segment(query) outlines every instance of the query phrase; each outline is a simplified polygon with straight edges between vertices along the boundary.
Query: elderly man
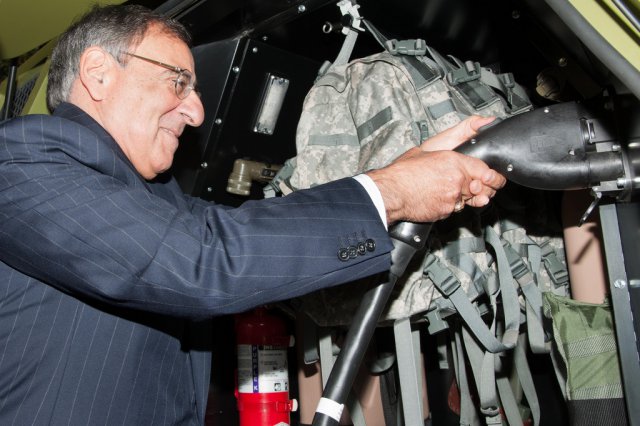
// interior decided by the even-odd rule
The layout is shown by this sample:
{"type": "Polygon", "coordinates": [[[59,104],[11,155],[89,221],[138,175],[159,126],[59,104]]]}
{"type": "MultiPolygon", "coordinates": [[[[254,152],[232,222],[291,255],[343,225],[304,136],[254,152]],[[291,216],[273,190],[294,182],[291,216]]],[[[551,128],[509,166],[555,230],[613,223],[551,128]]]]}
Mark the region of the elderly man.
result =
{"type": "Polygon", "coordinates": [[[48,95],[52,116],[29,116],[13,120],[0,127],[0,424],[153,424],[203,424],[210,366],[210,317],[246,310],[256,305],[289,298],[389,269],[391,244],[385,226],[398,220],[433,221],[451,215],[457,202],[482,207],[506,181],[482,162],[448,151],[426,152],[435,148],[452,148],[490,120],[474,118],[401,157],[391,166],[276,199],[249,202],[233,210],[183,195],[174,180],[162,174],[169,168],[184,126],[198,126],[203,121],[204,109],[194,89],[196,79],[186,31],[181,25],[138,6],[114,6],[94,9],[65,32],[52,56],[48,95]],[[337,257],[341,240],[369,240],[368,251],[345,262],[337,257]]]}

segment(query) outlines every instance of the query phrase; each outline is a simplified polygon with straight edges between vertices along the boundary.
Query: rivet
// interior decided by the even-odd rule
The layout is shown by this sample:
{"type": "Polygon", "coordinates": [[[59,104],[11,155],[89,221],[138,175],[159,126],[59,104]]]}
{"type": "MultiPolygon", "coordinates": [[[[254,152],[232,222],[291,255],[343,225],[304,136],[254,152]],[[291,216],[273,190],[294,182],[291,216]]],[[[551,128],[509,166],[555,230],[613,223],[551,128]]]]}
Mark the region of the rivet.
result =
{"type": "Polygon", "coordinates": [[[626,286],[626,282],[623,280],[616,280],[614,283],[614,287],[615,287],[619,289],[624,289],[626,286]]]}

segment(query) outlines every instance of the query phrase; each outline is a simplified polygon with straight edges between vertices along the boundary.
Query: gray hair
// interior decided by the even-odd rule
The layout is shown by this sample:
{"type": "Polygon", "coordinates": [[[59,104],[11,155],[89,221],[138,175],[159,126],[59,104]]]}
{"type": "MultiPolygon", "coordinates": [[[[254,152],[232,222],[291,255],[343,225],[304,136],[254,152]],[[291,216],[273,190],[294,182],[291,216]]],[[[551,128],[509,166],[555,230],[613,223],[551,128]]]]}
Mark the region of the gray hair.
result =
{"type": "Polygon", "coordinates": [[[178,22],[157,13],[145,7],[137,5],[111,5],[102,7],[96,6],[69,27],[61,36],[51,56],[47,92],[47,106],[51,112],[61,103],[68,100],[72,85],[79,73],[79,63],[80,57],[85,50],[92,46],[98,46],[102,48],[124,65],[125,61],[119,57],[121,53],[140,43],[148,29],[151,25],[158,24],[168,34],[190,45],[191,41],[190,35],[184,26],[178,22]]]}

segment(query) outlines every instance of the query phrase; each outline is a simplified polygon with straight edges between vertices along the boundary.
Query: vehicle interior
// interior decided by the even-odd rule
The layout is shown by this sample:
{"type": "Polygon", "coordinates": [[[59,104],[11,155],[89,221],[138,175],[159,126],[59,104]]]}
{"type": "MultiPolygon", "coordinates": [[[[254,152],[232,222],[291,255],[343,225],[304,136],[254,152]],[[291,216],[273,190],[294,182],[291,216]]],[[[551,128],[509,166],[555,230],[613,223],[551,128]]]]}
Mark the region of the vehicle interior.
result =
{"type": "MultiPolygon", "coordinates": [[[[640,151],[640,3],[636,0],[394,0],[144,0],[127,2],[142,4],[181,21],[191,32],[198,85],[206,116],[203,124],[184,133],[171,171],[187,194],[234,207],[250,199],[261,199],[278,169],[297,154],[296,131],[305,100],[325,61],[335,62],[349,30],[359,33],[349,60],[367,57],[385,50],[371,33],[358,22],[360,17],[372,23],[388,40],[421,40],[442,54],[479,64],[495,74],[510,73],[529,98],[531,109],[489,128],[466,153],[483,159],[511,180],[502,199],[523,202],[525,212],[544,202],[547,210],[532,220],[562,244],[563,262],[568,271],[569,298],[590,305],[608,304],[620,377],[620,407],[626,424],[640,424],[640,347],[637,341],[640,307],[640,210],[638,206],[640,151]],[[547,115],[568,104],[570,111],[551,124],[544,122],[547,115]]],[[[268,306],[269,312],[283,319],[296,344],[288,348],[289,398],[297,400],[297,410],[290,413],[291,424],[418,425],[462,425],[465,400],[476,409],[471,423],[518,424],[501,412],[488,415],[478,407],[483,405],[479,382],[462,392],[460,367],[470,355],[453,352],[455,313],[446,318],[429,307],[412,310],[406,318],[384,321],[367,310],[367,294],[329,291],[311,297],[321,301],[319,308],[304,298],[268,306]],[[316,414],[318,402],[331,386],[330,374],[347,390],[339,393],[348,410],[339,421],[316,414]],[[349,339],[350,333],[364,333],[367,322],[369,336],[349,339]],[[333,322],[323,317],[333,311],[333,322]],[[450,359],[459,356],[460,365],[450,359]]],[[[18,115],[47,112],[44,103],[47,60],[57,35],[92,2],[37,2],[26,14],[20,1],[4,0],[0,5],[0,58],[3,62],[0,87],[1,121],[18,115]]],[[[576,424],[577,414],[557,375],[557,358],[525,349],[536,402],[517,383],[515,367],[505,377],[511,386],[522,424],[576,424]]],[[[214,351],[207,425],[237,425],[241,416],[236,407],[236,316],[224,316],[214,319],[218,348],[214,351]]],[[[421,231],[401,228],[395,237],[404,244],[421,231]]],[[[400,263],[406,266],[417,249],[424,256],[424,246],[412,248],[400,263]]],[[[390,284],[390,300],[399,297],[390,284]]],[[[482,316],[488,324],[494,317],[490,314],[482,316]]],[[[384,308],[387,299],[373,301],[384,308]]],[[[375,293],[379,284],[366,285],[375,293]]],[[[517,361],[502,357],[505,364],[517,361]]],[[[450,221],[444,227],[458,226],[450,221]]]]}

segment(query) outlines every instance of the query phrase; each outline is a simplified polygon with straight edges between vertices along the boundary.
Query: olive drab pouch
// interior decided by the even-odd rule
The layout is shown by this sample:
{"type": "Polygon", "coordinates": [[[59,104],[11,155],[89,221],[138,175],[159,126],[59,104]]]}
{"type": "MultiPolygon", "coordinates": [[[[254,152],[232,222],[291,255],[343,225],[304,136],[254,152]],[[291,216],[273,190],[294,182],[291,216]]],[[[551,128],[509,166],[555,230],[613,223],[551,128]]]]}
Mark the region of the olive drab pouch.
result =
{"type": "Polygon", "coordinates": [[[544,295],[544,314],[552,321],[554,348],[560,356],[555,365],[560,380],[564,385],[564,391],[571,425],[628,425],[626,414],[611,307],[609,303],[595,304],[581,302],[549,293],[544,295]]]}

